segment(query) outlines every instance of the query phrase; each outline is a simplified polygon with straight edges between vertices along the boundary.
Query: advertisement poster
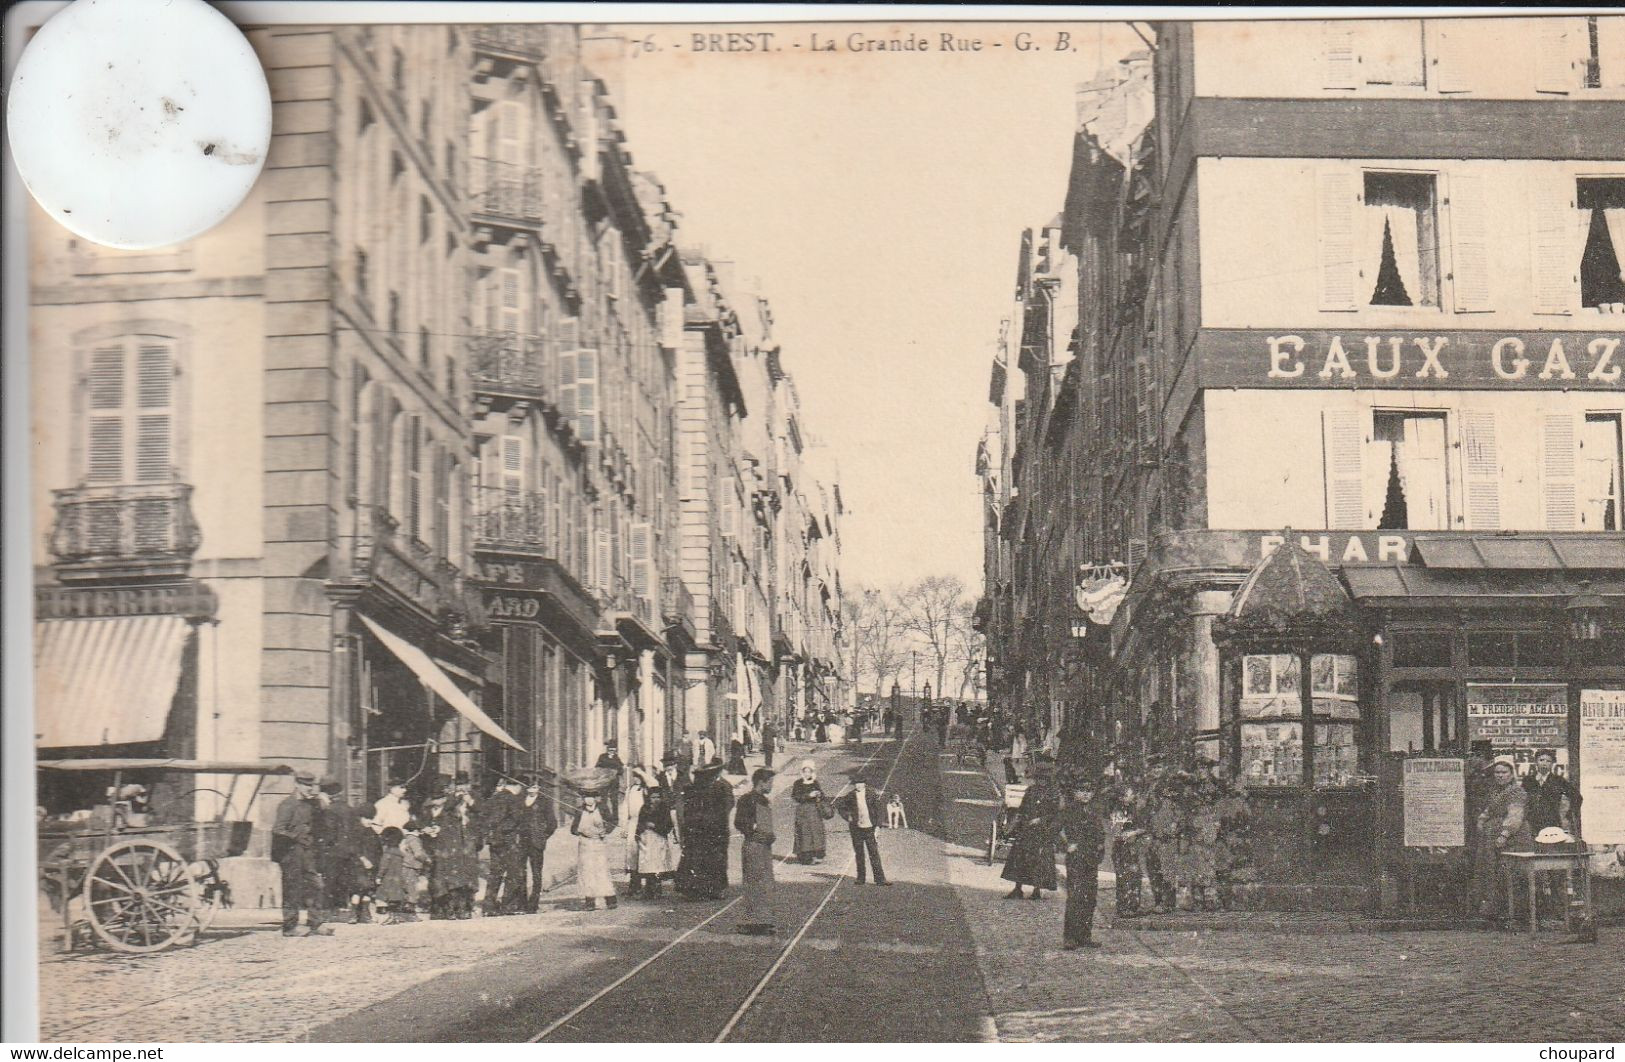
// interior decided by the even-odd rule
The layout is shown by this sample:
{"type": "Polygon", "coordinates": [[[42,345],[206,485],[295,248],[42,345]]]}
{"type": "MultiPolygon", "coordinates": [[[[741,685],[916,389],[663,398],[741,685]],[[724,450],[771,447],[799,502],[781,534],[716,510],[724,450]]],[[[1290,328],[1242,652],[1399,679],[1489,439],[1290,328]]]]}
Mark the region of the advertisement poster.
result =
{"type": "Polygon", "coordinates": [[[1625,690],[1584,690],[1581,694],[1579,752],[1581,765],[1582,828],[1585,839],[1590,843],[1625,844],[1625,690]]]}
{"type": "Polygon", "coordinates": [[[1456,847],[1465,845],[1465,761],[1458,759],[1413,759],[1403,763],[1403,795],[1404,843],[1405,847],[1456,847]]]}
{"type": "Polygon", "coordinates": [[[1512,758],[1520,778],[1531,769],[1536,749],[1549,748],[1556,752],[1558,774],[1568,774],[1568,692],[1564,684],[1486,684],[1468,683],[1467,688],[1468,742],[1491,741],[1495,756],[1512,758]]]}

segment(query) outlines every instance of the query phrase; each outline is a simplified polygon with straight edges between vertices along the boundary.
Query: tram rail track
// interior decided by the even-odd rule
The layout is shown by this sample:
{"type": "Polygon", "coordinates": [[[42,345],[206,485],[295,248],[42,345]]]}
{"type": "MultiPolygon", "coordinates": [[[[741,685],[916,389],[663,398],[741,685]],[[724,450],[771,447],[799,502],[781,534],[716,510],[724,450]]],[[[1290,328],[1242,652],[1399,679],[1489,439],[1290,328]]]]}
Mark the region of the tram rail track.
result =
{"type": "MultiPolygon", "coordinates": [[[[841,887],[854,876],[855,860],[849,854],[840,873],[808,915],[804,918],[764,972],[757,978],[743,998],[731,1011],[710,1041],[716,1043],[726,1042],[766,993],[841,887]]],[[[540,1043],[571,1027],[578,1018],[613,1000],[616,993],[630,985],[703,929],[742,901],[743,896],[738,895],[600,989],[587,999],[528,1038],[527,1042],[540,1043]]],[[[913,734],[909,734],[896,744],[892,762],[879,788],[884,791],[888,788],[913,734]]],[[[865,759],[854,773],[860,776],[891,743],[885,742],[865,759]]],[[[789,861],[789,856],[779,859],[781,864],[789,861]]]]}

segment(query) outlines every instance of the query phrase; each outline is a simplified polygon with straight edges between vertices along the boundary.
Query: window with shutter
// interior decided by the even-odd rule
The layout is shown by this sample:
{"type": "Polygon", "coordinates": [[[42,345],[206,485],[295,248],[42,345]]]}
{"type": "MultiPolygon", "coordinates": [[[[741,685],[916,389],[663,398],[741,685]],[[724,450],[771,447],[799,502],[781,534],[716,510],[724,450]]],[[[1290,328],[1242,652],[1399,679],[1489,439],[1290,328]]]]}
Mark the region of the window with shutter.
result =
{"type": "Polygon", "coordinates": [[[164,482],[174,477],[174,353],[172,341],[150,336],[129,336],[90,351],[85,381],[85,421],[84,478],[87,483],[164,482]]]}
{"type": "Polygon", "coordinates": [[[1598,88],[1625,88],[1625,15],[1596,16],[1590,20],[1588,35],[1592,41],[1594,77],[1591,83],[1598,88]]]}
{"type": "Polygon", "coordinates": [[[1317,228],[1320,281],[1320,308],[1325,311],[1351,311],[1356,309],[1356,250],[1360,187],[1357,175],[1351,170],[1322,170],[1317,176],[1318,224],[1317,228]]]}
{"type": "Polygon", "coordinates": [[[1466,524],[1472,530],[1499,530],[1501,525],[1499,497],[1500,471],[1495,415],[1492,411],[1465,409],[1461,412],[1461,434],[1466,524]]]}
{"type": "Polygon", "coordinates": [[[449,556],[451,551],[451,515],[450,504],[452,492],[450,474],[452,463],[448,454],[437,446],[434,476],[435,510],[434,544],[437,554],[443,557],[449,556]]]}
{"type": "Polygon", "coordinates": [[[1355,23],[1351,21],[1328,21],[1323,24],[1323,63],[1325,88],[1350,90],[1357,87],[1357,59],[1355,49],[1355,23]]]}
{"type": "Polygon", "coordinates": [[[577,352],[576,391],[576,425],[578,437],[585,443],[595,443],[599,437],[598,378],[598,351],[593,348],[585,348],[577,352]]]}
{"type": "Polygon", "coordinates": [[[574,426],[577,408],[576,385],[577,351],[569,349],[560,351],[558,359],[558,408],[560,416],[564,422],[574,426]]]}
{"type": "Polygon", "coordinates": [[[1622,452],[1621,414],[1617,413],[1586,414],[1580,437],[1578,469],[1580,510],[1580,531],[1621,531],[1622,472],[1625,468],[1625,456],[1622,452]]]}
{"type": "Polygon", "coordinates": [[[423,446],[421,420],[417,415],[405,418],[406,444],[406,458],[405,465],[407,480],[405,527],[411,535],[421,540],[423,528],[423,446]]]}
{"type": "Polygon", "coordinates": [[[1323,411],[1324,466],[1325,470],[1327,527],[1331,529],[1356,530],[1369,528],[1374,520],[1374,514],[1368,516],[1362,461],[1364,442],[1363,414],[1358,410],[1338,410],[1323,411]]]}
{"type": "Polygon", "coordinates": [[[1564,531],[1577,529],[1577,497],[1575,417],[1571,414],[1545,414],[1542,429],[1542,495],[1546,529],[1564,531]]]}
{"type": "Polygon", "coordinates": [[[597,579],[599,588],[607,592],[613,592],[611,549],[611,540],[609,530],[601,526],[597,531],[595,545],[596,551],[597,579]]]}
{"type": "Polygon", "coordinates": [[[1488,312],[1492,307],[1487,210],[1483,176],[1475,174],[1451,175],[1448,188],[1452,246],[1452,283],[1455,311],[1460,312],[1488,312]]]}
{"type": "Polygon", "coordinates": [[[499,330],[505,333],[517,333],[523,331],[523,292],[521,271],[517,268],[505,267],[500,270],[501,282],[500,316],[498,323],[499,330]]]}
{"type": "Polygon", "coordinates": [[[509,434],[502,437],[502,473],[501,486],[507,494],[517,494],[525,488],[525,437],[518,435],[509,434]]]}
{"type": "Polygon", "coordinates": [[[1575,202],[1575,184],[1562,178],[1545,179],[1537,176],[1532,178],[1530,218],[1534,312],[1541,314],[1568,315],[1573,313],[1578,296],[1581,250],[1578,213],[1575,202]]]}

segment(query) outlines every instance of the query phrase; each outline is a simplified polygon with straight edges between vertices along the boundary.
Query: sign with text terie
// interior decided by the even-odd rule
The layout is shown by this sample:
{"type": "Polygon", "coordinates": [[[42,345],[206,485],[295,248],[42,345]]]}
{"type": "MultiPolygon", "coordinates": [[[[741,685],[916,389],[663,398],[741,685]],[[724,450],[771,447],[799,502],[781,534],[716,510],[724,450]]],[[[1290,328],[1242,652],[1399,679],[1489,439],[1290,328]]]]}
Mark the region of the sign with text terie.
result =
{"type": "Polygon", "coordinates": [[[1465,760],[1451,758],[1412,758],[1403,761],[1403,844],[1407,847],[1460,847],[1466,844],[1465,824],[1466,812],[1465,760]]]}
{"type": "Polygon", "coordinates": [[[1622,334],[1584,331],[1565,332],[1301,330],[1285,329],[1272,331],[1203,329],[1197,344],[1201,387],[1420,388],[1529,390],[1533,389],[1625,391],[1625,352],[1621,351],[1622,334]]]}
{"type": "Polygon", "coordinates": [[[1532,766],[1535,752],[1545,747],[1555,751],[1559,768],[1566,772],[1568,725],[1568,688],[1565,684],[1536,683],[1486,684],[1467,683],[1468,741],[1490,741],[1495,758],[1511,758],[1519,775],[1526,774],[1532,766]]]}
{"type": "Polygon", "coordinates": [[[1625,690],[1582,690],[1580,697],[1580,721],[1579,750],[1582,827],[1585,840],[1591,843],[1625,844],[1625,690]]]}

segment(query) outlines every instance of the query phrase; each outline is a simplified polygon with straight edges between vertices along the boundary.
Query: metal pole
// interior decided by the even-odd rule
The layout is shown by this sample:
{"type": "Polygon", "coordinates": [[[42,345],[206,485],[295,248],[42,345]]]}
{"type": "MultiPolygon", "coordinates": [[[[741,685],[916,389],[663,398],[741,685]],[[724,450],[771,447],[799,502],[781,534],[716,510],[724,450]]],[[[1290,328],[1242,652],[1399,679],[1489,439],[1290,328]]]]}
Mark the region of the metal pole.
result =
{"type": "Polygon", "coordinates": [[[917,649],[911,652],[911,693],[918,698],[919,690],[917,675],[917,649]]]}

